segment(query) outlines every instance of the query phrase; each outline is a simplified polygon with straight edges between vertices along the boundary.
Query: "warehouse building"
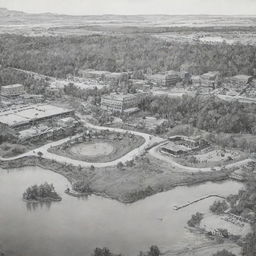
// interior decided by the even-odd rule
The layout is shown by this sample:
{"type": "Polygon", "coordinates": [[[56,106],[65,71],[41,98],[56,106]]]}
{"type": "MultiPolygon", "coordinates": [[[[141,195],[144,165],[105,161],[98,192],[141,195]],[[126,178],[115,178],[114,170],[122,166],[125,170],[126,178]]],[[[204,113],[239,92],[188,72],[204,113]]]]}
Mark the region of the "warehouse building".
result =
{"type": "Polygon", "coordinates": [[[30,127],[30,126],[41,123],[43,122],[66,117],[74,116],[74,111],[46,104],[37,104],[33,105],[26,105],[28,106],[20,105],[7,109],[0,111],[0,123],[3,124],[8,125],[8,127],[18,130],[30,127]]]}

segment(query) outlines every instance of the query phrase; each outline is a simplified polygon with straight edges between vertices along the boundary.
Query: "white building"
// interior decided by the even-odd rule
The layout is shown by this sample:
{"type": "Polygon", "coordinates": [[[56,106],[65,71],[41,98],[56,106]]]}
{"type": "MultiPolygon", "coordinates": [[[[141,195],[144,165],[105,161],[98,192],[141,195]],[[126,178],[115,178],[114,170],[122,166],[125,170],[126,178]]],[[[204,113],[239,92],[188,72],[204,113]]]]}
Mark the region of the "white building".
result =
{"type": "Polygon", "coordinates": [[[142,99],[148,95],[148,93],[144,92],[137,92],[139,93],[131,94],[112,94],[104,96],[101,99],[101,108],[108,111],[115,112],[129,112],[129,110],[136,109],[138,110],[138,105],[142,99]]]}
{"type": "Polygon", "coordinates": [[[37,123],[38,124],[55,119],[59,119],[67,117],[71,117],[74,115],[74,111],[72,110],[62,108],[47,104],[34,104],[30,105],[14,106],[8,109],[0,110],[0,124],[5,124],[12,128],[19,129],[30,128],[28,127],[32,126],[37,123]]]}

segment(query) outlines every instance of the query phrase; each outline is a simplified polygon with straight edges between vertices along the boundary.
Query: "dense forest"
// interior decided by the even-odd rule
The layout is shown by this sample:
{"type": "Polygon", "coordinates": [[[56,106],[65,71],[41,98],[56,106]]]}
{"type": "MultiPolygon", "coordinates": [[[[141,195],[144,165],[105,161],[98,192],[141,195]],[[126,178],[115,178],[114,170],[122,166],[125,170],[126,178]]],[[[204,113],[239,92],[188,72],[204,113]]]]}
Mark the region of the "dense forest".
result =
{"type": "Polygon", "coordinates": [[[115,72],[122,71],[136,71],[141,70],[145,72],[152,69],[152,73],[169,70],[179,70],[182,68],[195,74],[199,74],[213,70],[217,70],[226,76],[234,75],[240,73],[252,75],[256,66],[256,47],[237,44],[233,45],[229,45],[225,43],[213,45],[201,44],[194,44],[174,42],[168,42],[146,35],[98,35],[67,37],[28,37],[10,34],[1,36],[0,41],[0,64],[4,67],[14,67],[37,72],[47,75],[59,77],[64,77],[68,74],[76,74],[80,68],[90,68],[115,72]]]}
{"type": "Polygon", "coordinates": [[[166,96],[152,96],[147,98],[140,104],[140,108],[145,111],[148,111],[154,115],[166,118],[170,121],[175,123],[180,122],[184,124],[189,124],[200,129],[212,132],[239,133],[245,133],[256,134],[256,105],[248,105],[237,102],[227,102],[220,100],[215,96],[203,97],[199,95],[195,97],[185,95],[181,98],[172,99],[166,96]]]}

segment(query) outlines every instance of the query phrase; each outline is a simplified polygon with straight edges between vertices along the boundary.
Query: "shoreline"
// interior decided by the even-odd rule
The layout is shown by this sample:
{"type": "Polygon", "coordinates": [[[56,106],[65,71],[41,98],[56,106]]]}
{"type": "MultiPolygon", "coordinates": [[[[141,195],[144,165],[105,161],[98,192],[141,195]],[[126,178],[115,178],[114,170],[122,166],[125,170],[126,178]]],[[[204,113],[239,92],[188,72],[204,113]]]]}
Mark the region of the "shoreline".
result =
{"type": "MultiPolygon", "coordinates": [[[[146,198],[147,197],[158,193],[165,192],[180,186],[191,186],[208,182],[219,182],[224,181],[230,179],[229,174],[225,172],[221,173],[214,172],[210,175],[205,177],[203,174],[192,179],[185,178],[183,182],[170,183],[167,187],[151,188],[150,192],[145,192],[145,190],[137,191],[129,191],[124,194],[124,197],[120,197],[120,194],[109,194],[105,191],[99,191],[96,189],[92,189],[92,194],[98,196],[115,200],[125,204],[130,204],[146,198]],[[143,193],[138,195],[141,191],[143,193]]],[[[27,167],[39,167],[43,169],[52,171],[61,175],[65,177],[69,182],[71,186],[75,182],[79,180],[78,177],[73,177],[77,174],[68,172],[71,168],[73,171],[78,168],[71,165],[66,165],[52,160],[41,158],[34,156],[26,156],[21,158],[13,160],[7,161],[0,161],[0,168],[5,169],[11,169],[27,167]]],[[[86,175],[92,177],[94,176],[88,168],[85,170],[87,171],[86,175]]],[[[76,197],[85,196],[83,192],[80,196],[78,192],[76,197]]]]}
{"type": "Polygon", "coordinates": [[[24,202],[29,203],[45,203],[58,202],[62,201],[62,200],[61,196],[59,199],[55,199],[47,197],[48,198],[42,199],[44,198],[39,198],[35,200],[30,200],[23,198],[22,199],[24,202]]]}

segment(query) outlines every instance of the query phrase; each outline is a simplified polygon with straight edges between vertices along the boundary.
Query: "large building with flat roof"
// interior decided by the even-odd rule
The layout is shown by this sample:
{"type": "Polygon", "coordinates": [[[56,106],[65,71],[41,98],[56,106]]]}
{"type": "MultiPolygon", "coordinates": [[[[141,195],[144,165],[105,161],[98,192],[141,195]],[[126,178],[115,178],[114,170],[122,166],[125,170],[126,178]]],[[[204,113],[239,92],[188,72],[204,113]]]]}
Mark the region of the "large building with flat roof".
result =
{"type": "Polygon", "coordinates": [[[138,109],[138,105],[142,99],[148,95],[148,93],[144,92],[137,92],[139,93],[131,94],[112,94],[104,96],[101,99],[101,108],[108,111],[115,112],[129,112],[129,110],[133,110],[138,109]]]}
{"type": "Polygon", "coordinates": [[[81,77],[88,79],[104,79],[106,75],[111,74],[110,72],[106,71],[102,71],[91,69],[87,69],[83,70],[79,70],[78,73],[81,77]]]}
{"type": "Polygon", "coordinates": [[[183,79],[181,79],[181,75],[179,72],[173,71],[167,71],[169,72],[164,72],[151,75],[146,76],[146,79],[150,82],[154,83],[158,86],[169,87],[175,86],[175,85],[183,79]]]}
{"type": "Polygon", "coordinates": [[[25,128],[30,126],[36,123],[40,123],[41,122],[46,121],[57,118],[61,118],[65,117],[72,116],[74,115],[74,111],[46,104],[34,104],[36,105],[31,105],[23,106],[25,105],[20,106],[18,105],[8,109],[9,110],[1,110],[0,113],[0,123],[7,125],[11,128],[17,129],[17,130],[25,128]]]}
{"type": "Polygon", "coordinates": [[[3,86],[0,88],[1,92],[1,95],[7,97],[19,96],[20,95],[25,93],[24,86],[21,84],[12,84],[14,85],[9,85],[3,86]]]}

